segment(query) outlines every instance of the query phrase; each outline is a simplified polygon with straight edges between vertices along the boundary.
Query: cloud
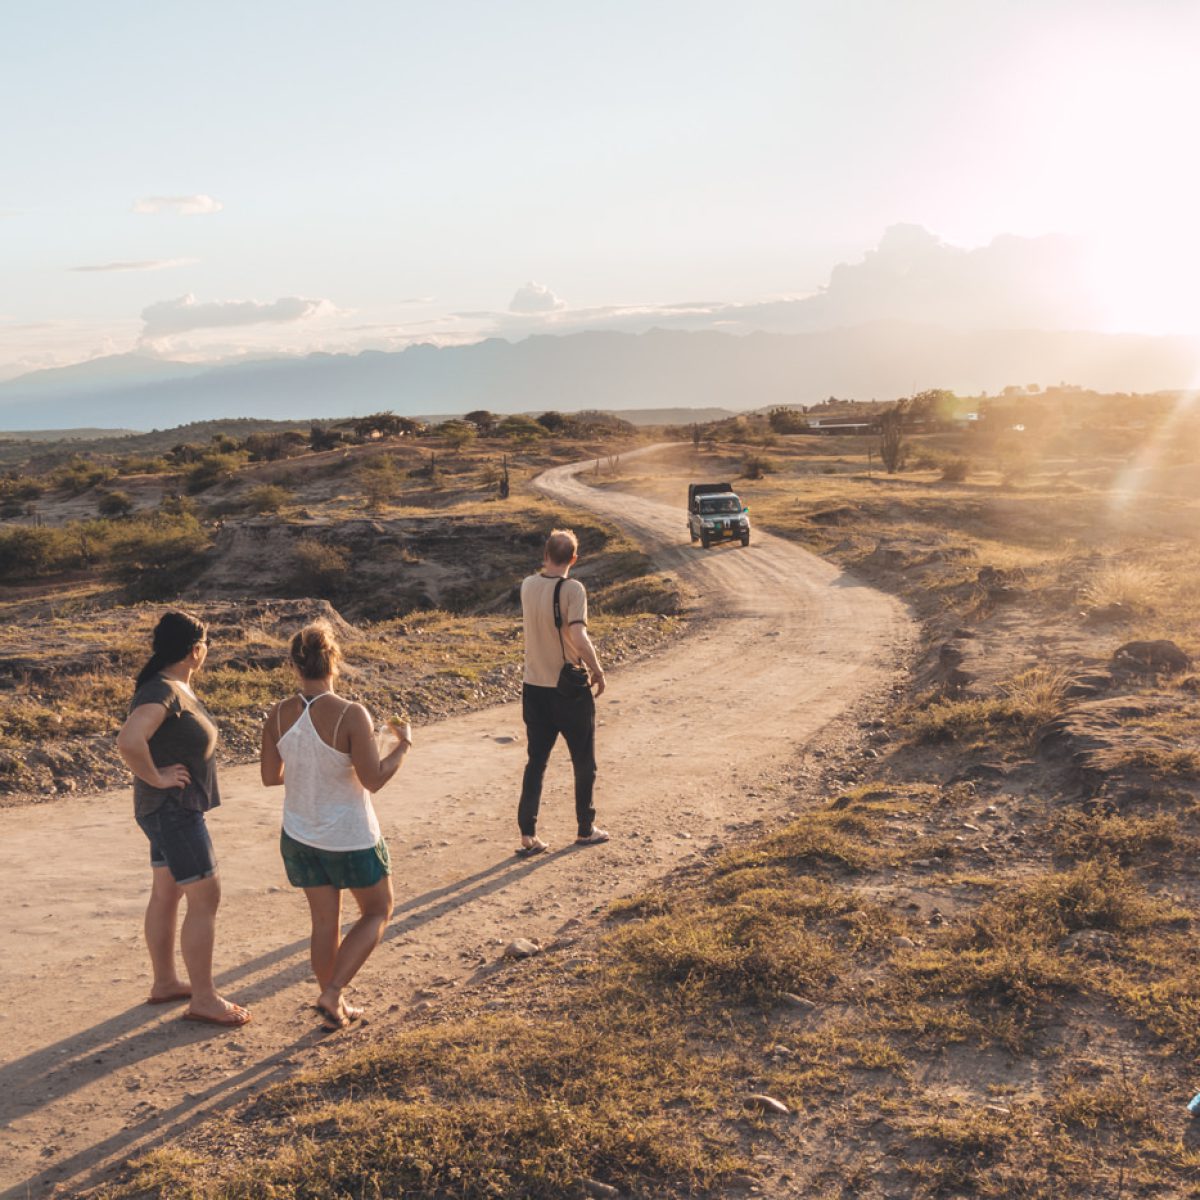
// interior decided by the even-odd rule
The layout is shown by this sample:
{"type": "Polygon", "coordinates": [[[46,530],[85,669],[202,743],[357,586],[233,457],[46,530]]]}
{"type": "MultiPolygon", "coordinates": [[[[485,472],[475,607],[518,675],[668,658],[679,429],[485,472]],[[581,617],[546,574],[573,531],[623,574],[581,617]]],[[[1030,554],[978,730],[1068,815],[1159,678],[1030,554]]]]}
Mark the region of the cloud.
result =
{"type": "Polygon", "coordinates": [[[301,321],[334,308],[327,301],[292,297],[281,298],[271,302],[247,301],[217,301],[200,303],[190,294],[179,298],[157,302],[144,309],[141,315],[144,323],[143,339],[157,339],[199,329],[241,327],[269,323],[288,323],[301,321]]]}
{"type": "Polygon", "coordinates": [[[177,258],[165,260],[122,261],[99,264],[90,264],[67,268],[73,272],[81,272],[85,273],[100,272],[153,271],[194,264],[199,260],[192,258],[177,258]]]}
{"type": "Polygon", "coordinates": [[[561,310],[566,308],[565,302],[546,286],[534,281],[529,281],[517,290],[509,305],[509,312],[521,314],[543,313],[561,310]]]}
{"type": "Polygon", "coordinates": [[[185,196],[153,196],[141,198],[134,203],[132,211],[137,214],[149,214],[172,213],[183,216],[212,214],[221,211],[224,205],[205,193],[185,196]]]}

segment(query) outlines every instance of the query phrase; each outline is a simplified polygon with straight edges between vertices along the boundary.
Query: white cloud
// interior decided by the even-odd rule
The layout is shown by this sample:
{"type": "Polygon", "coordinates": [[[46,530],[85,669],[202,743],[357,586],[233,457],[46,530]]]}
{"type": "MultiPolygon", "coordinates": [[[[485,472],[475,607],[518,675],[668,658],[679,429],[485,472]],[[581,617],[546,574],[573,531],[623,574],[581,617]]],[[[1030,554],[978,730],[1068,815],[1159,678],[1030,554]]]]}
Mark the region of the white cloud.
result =
{"type": "Polygon", "coordinates": [[[546,286],[534,281],[529,281],[517,290],[509,305],[509,312],[523,314],[552,312],[566,308],[565,302],[546,286]]]}
{"type": "Polygon", "coordinates": [[[307,319],[333,308],[327,301],[286,296],[271,302],[247,301],[215,301],[204,303],[197,302],[193,295],[189,294],[179,298],[157,302],[144,309],[141,315],[145,324],[142,335],[144,339],[164,338],[193,330],[249,326],[267,323],[290,323],[307,319]]]}
{"type": "Polygon", "coordinates": [[[81,272],[85,273],[100,272],[153,271],[194,264],[199,260],[192,258],[177,258],[167,260],[121,261],[99,264],[90,264],[67,268],[73,272],[81,272]]]}
{"type": "Polygon", "coordinates": [[[150,214],[171,213],[184,216],[213,214],[222,210],[223,205],[212,197],[205,194],[197,194],[185,196],[152,196],[141,198],[134,203],[132,211],[138,214],[150,214]]]}

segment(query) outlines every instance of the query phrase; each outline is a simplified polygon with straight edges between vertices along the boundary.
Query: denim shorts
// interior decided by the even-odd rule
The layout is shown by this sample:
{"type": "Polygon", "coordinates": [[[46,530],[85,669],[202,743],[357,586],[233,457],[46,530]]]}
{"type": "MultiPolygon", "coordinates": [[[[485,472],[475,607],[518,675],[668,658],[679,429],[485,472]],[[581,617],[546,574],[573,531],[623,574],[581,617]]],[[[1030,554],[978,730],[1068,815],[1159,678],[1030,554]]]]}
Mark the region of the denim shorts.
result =
{"type": "Polygon", "coordinates": [[[138,824],[149,839],[151,867],[168,867],[176,884],[189,884],[211,877],[216,873],[216,862],[211,839],[206,824],[205,813],[181,807],[177,800],[167,799],[157,811],[136,818],[138,824]]]}
{"type": "Polygon", "coordinates": [[[388,850],[382,837],[372,848],[349,851],[333,851],[321,849],[299,842],[281,830],[280,848],[289,882],[296,887],[304,888],[330,886],[339,889],[360,889],[372,887],[390,874],[390,862],[388,850]]]}

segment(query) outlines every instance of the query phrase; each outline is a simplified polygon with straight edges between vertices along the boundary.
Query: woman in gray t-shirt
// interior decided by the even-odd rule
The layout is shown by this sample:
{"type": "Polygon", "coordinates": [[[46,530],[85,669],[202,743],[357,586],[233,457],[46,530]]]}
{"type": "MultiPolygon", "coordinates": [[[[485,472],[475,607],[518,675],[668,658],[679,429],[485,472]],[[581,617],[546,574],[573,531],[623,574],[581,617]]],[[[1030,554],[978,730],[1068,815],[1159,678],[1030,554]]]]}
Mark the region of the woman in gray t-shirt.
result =
{"type": "Polygon", "coordinates": [[[135,819],[149,839],[153,884],[146,912],[145,933],[155,979],[147,1003],[156,1004],[189,999],[183,1018],[234,1028],[250,1021],[250,1011],[219,996],[213,983],[212,960],[220,885],[204,813],[220,804],[215,761],[218,732],[213,719],[191,689],[191,677],[206,662],[208,642],[205,625],[187,613],[167,612],[154,631],[153,655],[139,674],[130,712],[117,738],[117,748],[134,775],[135,819]],[[187,903],[179,939],[189,983],[179,980],[175,953],[178,907],[183,897],[187,903]]]}

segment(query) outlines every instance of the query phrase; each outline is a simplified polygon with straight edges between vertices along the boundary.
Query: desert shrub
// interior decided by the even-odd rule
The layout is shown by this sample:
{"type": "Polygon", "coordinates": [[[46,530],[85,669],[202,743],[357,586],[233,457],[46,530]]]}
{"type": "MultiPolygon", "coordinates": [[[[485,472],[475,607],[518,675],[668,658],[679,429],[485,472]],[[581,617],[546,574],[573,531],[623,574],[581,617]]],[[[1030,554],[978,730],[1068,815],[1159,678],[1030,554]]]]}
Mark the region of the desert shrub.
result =
{"type": "Polygon", "coordinates": [[[604,590],[602,597],[597,597],[596,610],[614,614],[643,613],[677,615],[682,609],[682,598],[675,583],[667,576],[649,575],[619,582],[604,590]]]}
{"type": "Polygon", "coordinates": [[[441,437],[455,450],[460,450],[476,438],[476,431],[472,425],[460,420],[448,420],[435,427],[434,432],[441,437]]]}
{"type": "Polygon", "coordinates": [[[399,495],[403,486],[403,477],[397,466],[395,458],[392,454],[379,454],[365,461],[355,471],[355,481],[369,509],[379,508],[399,495]]]}
{"type": "Polygon", "coordinates": [[[107,555],[107,574],[124,587],[126,598],[132,601],[165,599],[177,595],[196,575],[203,566],[210,543],[209,535],[193,515],[168,516],[155,514],[141,518],[135,518],[116,527],[107,555]]]}
{"type": "Polygon", "coordinates": [[[0,579],[9,582],[32,578],[53,573],[77,565],[77,548],[68,531],[62,528],[18,526],[0,531],[0,579]]]}
{"type": "Polygon", "coordinates": [[[547,427],[538,421],[522,414],[513,414],[504,418],[496,428],[497,434],[519,441],[529,442],[538,440],[547,435],[547,427]]]}
{"type": "Polygon", "coordinates": [[[119,460],[116,467],[117,474],[123,476],[142,474],[160,474],[170,469],[170,465],[165,458],[161,457],[131,455],[119,460]]]}
{"type": "Polygon", "coordinates": [[[43,495],[46,489],[45,484],[39,479],[29,476],[23,476],[15,474],[0,480],[0,499],[18,501],[29,501],[38,499],[43,495]]]}
{"type": "Polygon", "coordinates": [[[941,481],[949,483],[960,483],[966,481],[971,465],[969,460],[962,457],[947,460],[942,466],[941,481]]]}
{"type": "Polygon", "coordinates": [[[754,480],[761,479],[767,474],[775,472],[777,468],[775,462],[766,456],[758,455],[748,455],[744,460],[741,474],[743,478],[754,480]]]}
{"type": "Polygon", "coordinates": [[[245,497],[245,503],[247,508],[256,513],[262,514],[278,512],[292,497],[292,493],[286,488],[273,484],[262,484],[250,490],[245,497]]]}
{"type": "Polygon", "coordinates": [[[1114,604],[1120,604],[1138,612],[1152,612],[1156,601],[1162,594],[1166,584],[1165,576],[1156,568],[1143,563],[1131,562],[1124,563],[1116,562],[1101,567],[1083,589],[1082,596],[1088,604],[1099,607],[1114,604]]]}
{"type": "Polygon", "coordinates": [[[251,461],[276,461],[304,453],[309,447],[309,438],[297,431],[269,432],[259,432],[250,434],[246,439],[244,445],[251,461]]]}
{"type": "Polygon", "coordinates": [[[336,592],[341,583],[350,562],[350,556],[344,549],[312,539],[301,539],[294,549],[294,567],[292,579],[293,586],[304,593],[324,598],[336,592]]]}
{"type": "Polygon", "coordinates": [[[76,455],[54,471],[51,477],[52,483],[72,495],[78,495],[99,484],[106,482],[115,476],[116,472],[114,468],[100,465],[80,456],[76,455]]]}
{"type": "Polygon", "coordinates": [[[239,455],[228,453],[214,453],[210,452],[203,455],[185,474],[185,486],[189,494],[195,494],[233,477],[242,460],[239,455]]]}
{"type": "Polygon", "coordinates": [[[805,417],[799,411],[782,407],[773,409],[768,413],[768,421],[772,430],[779,434],[795,434],[808,432],[810,427],[805,417]]]}
{"type": "Polygon", "coordinates": [[[97,508],[101,516],[110,518],[127,516],[134,508],[133,498],[126,492],[118,490],[102,493],[97,508]]]}

